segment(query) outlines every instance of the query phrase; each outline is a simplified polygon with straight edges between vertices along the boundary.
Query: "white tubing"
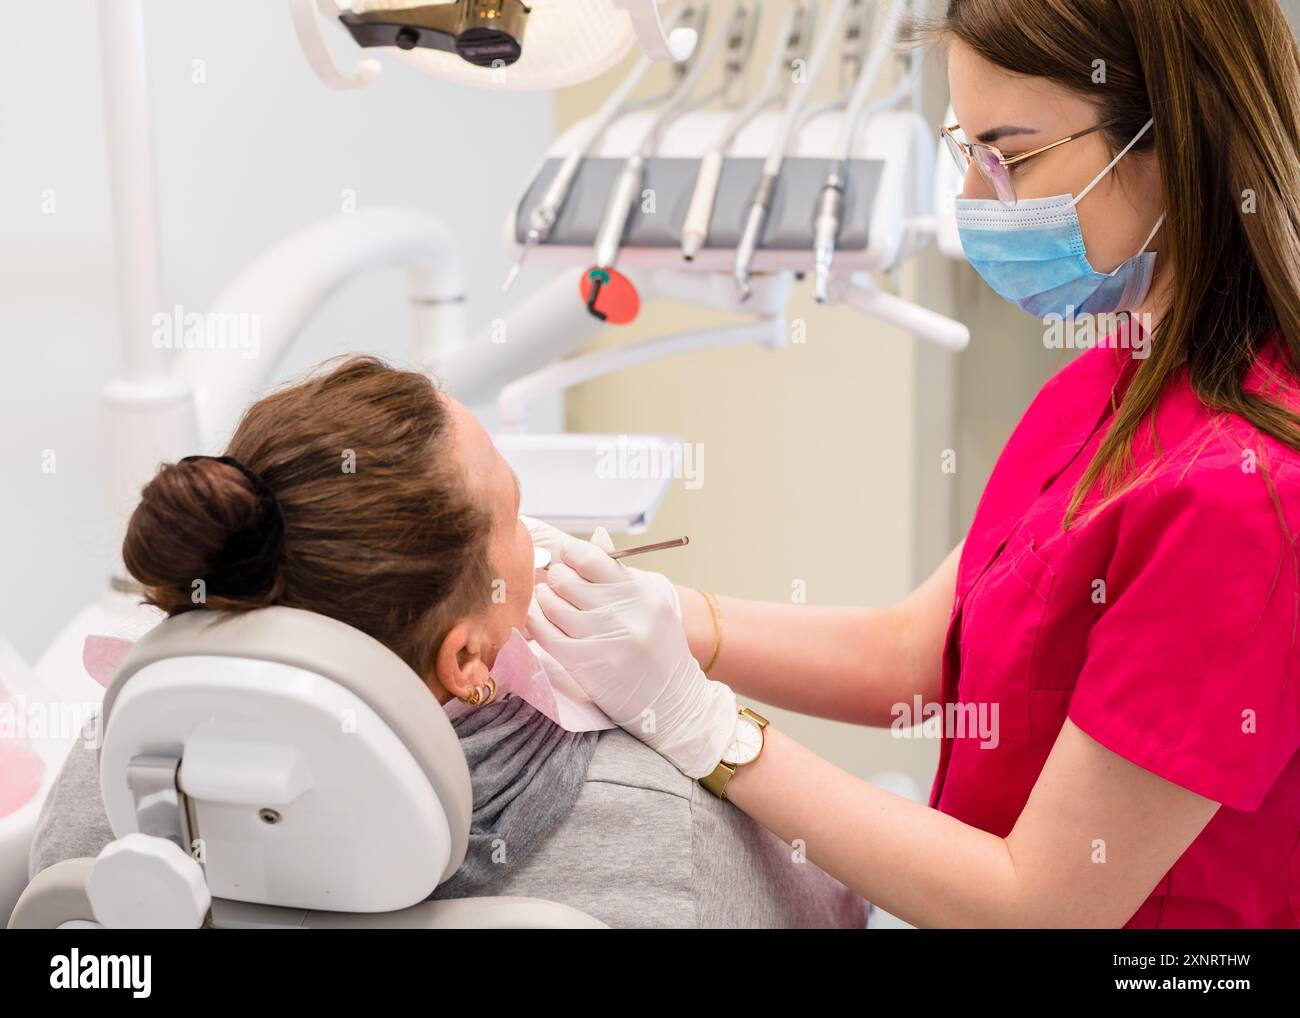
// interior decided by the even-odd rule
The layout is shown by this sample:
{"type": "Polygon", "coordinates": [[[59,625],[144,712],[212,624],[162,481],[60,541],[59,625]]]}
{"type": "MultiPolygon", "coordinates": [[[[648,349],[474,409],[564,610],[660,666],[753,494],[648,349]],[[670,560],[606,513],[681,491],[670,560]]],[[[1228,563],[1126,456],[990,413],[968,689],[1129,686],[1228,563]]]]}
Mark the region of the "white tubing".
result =
{"type": "Polygon", "coordinates": [[[798,123],[801,111],[827,60],[850,0],[836,0],[823,30],[816,43],[808,68],[806,80],[791,96],[786,108],[785,115],[774,144],[764,165],[764,173],[773,177],[779,173],[795,127],[798,123]]]}
{"type": "Polygon", "coordinates": [[[734,115],[725,128],[717,143],[718,150],[724,153],[741,129],[762,109],[770,102],[780,70],[784,64],[783,58],[787,47],[787,41],[795,19],[799,14],[799,5],[792,0],[778,31],[778,44],[770,57],[759,88],[753,98],[734,115]]]}
{"type": "Polygon", "coordinates": [[[754,97],[733,115],[710,151],[703,156],[689,208],[682,228],[682,251],[687,260],[691,260],[706,242],[726,151],[740,130],[762,109],[772,101],[772,96],[788,45],[788,39],[796,18],[800,15],[799,5],[791,0],[778,32],[778,44],[770,57],[759,88],[754,97]]]}
{"type": "MultiPolygon", "coordinates": [[[[620,113],[629,96],[656,62],[648,56],[643,56],[625,78],[607,98],[589,122],[589,126],[583,137],[568,154],[555,178],[550,185],[539,207],[545,207],[551,204],[558,205],[562,203],[585,155],[620,113]]],[[[685,3],[679,3],[670,14],[668,21],[669,31],[673,30],[682,17],[686,7],[685,3]]]]}
{"type": "Polygon", "coordinates": [[[703,51],[697,54],[690,68],[666,105],[653,120],[642,141],[639,154],[647,157],[653,153],[663,132],[672,121],[689,107],[691,94],[703,73],[709,67],[728,37],[730,27],[735,21],[737,15],[734,10],[726,25],[714,34],[703,51]]]}
{"type": "Polygon", "coordinates": [[[837,145],[837,150],[841,159],[849,159],[858,123],[868,98],[873,89],[896,38],[905,11],[909,0],[894,0],[889,10],[886,21],[868,59],[867,65],[859,76],[852,93],[837,145]]]}

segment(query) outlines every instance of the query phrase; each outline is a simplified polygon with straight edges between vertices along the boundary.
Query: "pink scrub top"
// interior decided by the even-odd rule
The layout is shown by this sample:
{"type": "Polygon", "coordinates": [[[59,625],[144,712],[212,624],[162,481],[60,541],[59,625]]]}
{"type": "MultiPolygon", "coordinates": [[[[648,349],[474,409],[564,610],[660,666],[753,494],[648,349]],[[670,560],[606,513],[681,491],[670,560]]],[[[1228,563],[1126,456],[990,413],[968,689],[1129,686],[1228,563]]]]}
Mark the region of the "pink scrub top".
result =
{"type": "MultiPolygon", "coordinates": [[[[1168,386],[1152,418],[1139,427],[1134,458],[1142,480],[1100,511],[1063,532],[1061,522],[1073,489],[1104,436],[1113,408],[1137,363],[1122,337],[1080,355],[1045,385],[1014,430],[987,484],[962,552],[943,662],[943,701],[998,712],[997,743],[969,727],[945,732],[930,805],[1000,837],[1012,831],[1066,717],[1095,741],[1149,771],[1223,805],[1127,923],[1128,927],[1300,927],[1300,519],[1300,455],[1234,417],[1211,413],[1195,398],[1184,372],[1168,386]]],[[[1284,370],[1270,341],[1253,368],[1246,386],[1277,391],[1284,370]]]]}

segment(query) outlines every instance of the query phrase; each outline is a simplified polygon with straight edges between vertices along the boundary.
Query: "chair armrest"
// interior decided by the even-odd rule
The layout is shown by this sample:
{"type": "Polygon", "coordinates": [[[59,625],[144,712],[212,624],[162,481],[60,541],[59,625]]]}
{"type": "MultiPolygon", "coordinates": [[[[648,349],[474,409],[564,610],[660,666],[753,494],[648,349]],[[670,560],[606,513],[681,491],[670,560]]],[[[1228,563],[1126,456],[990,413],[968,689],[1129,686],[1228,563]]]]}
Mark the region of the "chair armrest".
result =
{"type": "Polygon", "coordinates": [[[95,862],[94,858],[79,858],[62,861],[39,872],[22,893],[9,919],[7,929],[55,929],[68,922],[75,921],[96,922],[86,891],[87,882],[95,862]]]}
{"type": "Polygon", "coordinates": [[[606,929],[606,925],[587,914],[570,906],[531,897],[496,896],[426,901],[396,912],[370,914],[314,912],[308,913],[302,925],[307,928],[474,929],[606,929]]]}

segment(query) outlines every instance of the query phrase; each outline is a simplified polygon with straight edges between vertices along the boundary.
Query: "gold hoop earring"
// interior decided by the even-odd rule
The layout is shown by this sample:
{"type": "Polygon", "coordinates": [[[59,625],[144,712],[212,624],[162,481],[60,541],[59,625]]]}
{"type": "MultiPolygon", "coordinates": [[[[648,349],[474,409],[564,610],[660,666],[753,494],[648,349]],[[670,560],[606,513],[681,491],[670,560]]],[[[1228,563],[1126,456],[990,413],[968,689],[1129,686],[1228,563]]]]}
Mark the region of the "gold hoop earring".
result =
{"type": "Polygon", "coordinates": [[[475,708],[487,705],[494,700],[497,690],[496,679],[489,673],[488,683],[477,686],[465,697],[460,698],[468,705],[475,708]]]}

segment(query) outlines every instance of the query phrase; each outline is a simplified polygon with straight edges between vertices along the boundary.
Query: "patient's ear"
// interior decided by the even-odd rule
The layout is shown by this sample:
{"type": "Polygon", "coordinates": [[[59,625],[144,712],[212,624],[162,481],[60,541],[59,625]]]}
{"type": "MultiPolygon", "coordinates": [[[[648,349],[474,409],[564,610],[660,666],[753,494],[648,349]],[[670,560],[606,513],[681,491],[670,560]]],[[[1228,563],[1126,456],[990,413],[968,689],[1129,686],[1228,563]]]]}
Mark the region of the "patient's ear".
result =
{"type": "Polygon", "coordinates": [[[486,645],[483,635],[475,625],[468,620],[462,620],[454,624],[442,641],[435,658],[433,679],[427,683],[436,697],[440,691],[455,698],[465,698],[476,688],[487,684],[489,676],[489,665],[484,656],[486,645]]]}

